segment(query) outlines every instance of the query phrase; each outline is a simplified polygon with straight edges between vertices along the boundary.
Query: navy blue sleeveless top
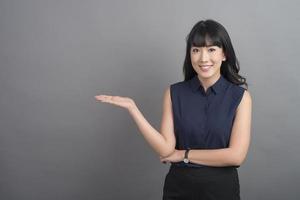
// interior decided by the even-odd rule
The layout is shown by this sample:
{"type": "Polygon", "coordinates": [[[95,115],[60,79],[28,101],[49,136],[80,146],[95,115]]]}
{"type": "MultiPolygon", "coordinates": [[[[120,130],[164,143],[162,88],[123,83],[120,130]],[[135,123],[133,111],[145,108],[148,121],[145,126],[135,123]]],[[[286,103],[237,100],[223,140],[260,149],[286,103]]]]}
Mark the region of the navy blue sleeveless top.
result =
{"type": "MultiPolygon", "coordinates": [[[[189,149],[212,149],[227,148],[229,144],[232,126],[234,121],[236,110],[242,98],[245,89],[228,81],[223,75],[211,86],[205,92],[197,75],[195,75],[192,79],[171,84],[170,88],[173,114],[175,136],[176,138],[176,149],[180,150],[189,149]]],[[[177,166],[202,167],[205,165],[203,165],[192,163],[185,164],[183,161],[171,164],[177,166]]]]}

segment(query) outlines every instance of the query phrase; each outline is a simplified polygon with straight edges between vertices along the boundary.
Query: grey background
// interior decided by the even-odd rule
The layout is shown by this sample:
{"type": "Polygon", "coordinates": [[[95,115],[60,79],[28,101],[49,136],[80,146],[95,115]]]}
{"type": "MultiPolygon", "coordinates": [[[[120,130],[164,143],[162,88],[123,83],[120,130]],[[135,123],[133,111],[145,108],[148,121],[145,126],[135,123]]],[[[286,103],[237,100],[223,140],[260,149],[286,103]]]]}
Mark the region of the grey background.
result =
{"type": "Polygon", "coordinates": [[[212,18],[223,24],[229,33],[241,64],[241,74],[247,78],[253,101],[252,140],[247,159],[239,169],[241,192],[243,200],[260,199],[299,199],[299,170],[300,165],[299,132],[299,74],[300,18],[298,1],[215,1],[211,0],[195,1],[134,1],[58,0],[54,1],[36,0],[0,0],[0,7],[0,142],[0,200],[46,200],[61,199],[65,200],[108,199],[161,199],[163,182],[169,166],[161,164],[158,157],[143,139],[129,113],[125,109],[94,101],[94,95],[103,94],[126,96],[133,98],[148,121],[159,131],[160,125],[163,94],[166,87],[172,83],[183,80],[182,67],[185,51],[185,37],[196,22],[202,19],[212,18]]]}

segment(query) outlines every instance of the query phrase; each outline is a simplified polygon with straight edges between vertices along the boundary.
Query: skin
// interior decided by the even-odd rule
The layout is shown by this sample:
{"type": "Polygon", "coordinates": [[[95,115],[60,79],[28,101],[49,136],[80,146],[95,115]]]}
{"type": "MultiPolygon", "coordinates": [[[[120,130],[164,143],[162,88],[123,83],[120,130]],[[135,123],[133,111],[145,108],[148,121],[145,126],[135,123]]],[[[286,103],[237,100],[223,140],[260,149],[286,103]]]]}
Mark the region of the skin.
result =
{"type": "MultiPolygon", "coordinates": [[[[148,122],[139,110],[134,101],[134,100],[128,97],[105,95],[104,94],[95,96],[96,100],[118,106],[127,109],[137,125],[141,133],[152,148],[156,151],[160,158],[160,161],[164,163],[179,162],[183,160],[185,150],[179,150],[175,149],[175,142],[174,125],[172,117],[172,104],[170,96],[170,88],[165,89],[163,105],[163,113],[160,132],[154,129],[148,122]]],[[[189,153],[189,158],[190,162],[211,166],[238,166],[242,164],[246,157],[250,142],[251,117],[252,103],[250,93],[246,90],[242,98],[241,102],[236,111],[236,115],[232,130],[229,147],[221,149],[211,149],[207,150],[203,149],[192,149],[189,153]]],[[[219,79],[220,75],[220,70],[222,62],[226,60],[226,58],[222,49],[216,46],[210,46],[206,47],[191,47],[191,60],[193,68],[196,71],[205,91],[219,79]],[[200,66],[209,65],[211,66],[208,71],[204,71],[200,66]]]]}
{"type": "Polygon", "coordinates": [[[198,78],[201,82],[205,90],[205,91],[218,80],[221,74],[220,75],[220,70],[222,62],[226,60],[222,48],[216,46],[202,47],[198,47],[192,46],[190,53],[191,57],[191,61],[193,68],[196,72],[198,74],[198,78]],[[203,71],[201,67],[199,66],[208,66],[213,66],[207,71],[203,71]]]}

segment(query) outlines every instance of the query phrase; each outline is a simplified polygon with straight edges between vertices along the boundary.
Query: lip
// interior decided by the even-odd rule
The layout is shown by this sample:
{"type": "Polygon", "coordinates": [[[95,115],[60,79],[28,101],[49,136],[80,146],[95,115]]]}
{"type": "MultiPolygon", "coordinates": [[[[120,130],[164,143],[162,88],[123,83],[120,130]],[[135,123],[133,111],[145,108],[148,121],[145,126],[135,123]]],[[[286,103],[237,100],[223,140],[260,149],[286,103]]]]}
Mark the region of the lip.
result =
{"type": "Polygon", "coordinates": [[[212,65],[199,65],[199,67],[210,67],[214,65],[212,65]]]}
{"type": "Polygon", "coordinates": [[[200,69],[205,72],[208,72],[213,65],[199,65],[200,69]]]}

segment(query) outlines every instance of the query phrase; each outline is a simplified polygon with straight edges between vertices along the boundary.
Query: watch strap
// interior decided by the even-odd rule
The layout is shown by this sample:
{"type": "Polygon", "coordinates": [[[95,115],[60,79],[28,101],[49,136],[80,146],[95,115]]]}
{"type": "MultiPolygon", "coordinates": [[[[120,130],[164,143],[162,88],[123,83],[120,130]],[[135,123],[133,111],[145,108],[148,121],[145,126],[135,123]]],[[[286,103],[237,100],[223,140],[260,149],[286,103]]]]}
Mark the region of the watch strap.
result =
{"type": "Polygon", "coordinates": [[[187,149],[185,152],[184,159],[188,159],[188,154],[190,150],[191,149],[187,149]]]}

